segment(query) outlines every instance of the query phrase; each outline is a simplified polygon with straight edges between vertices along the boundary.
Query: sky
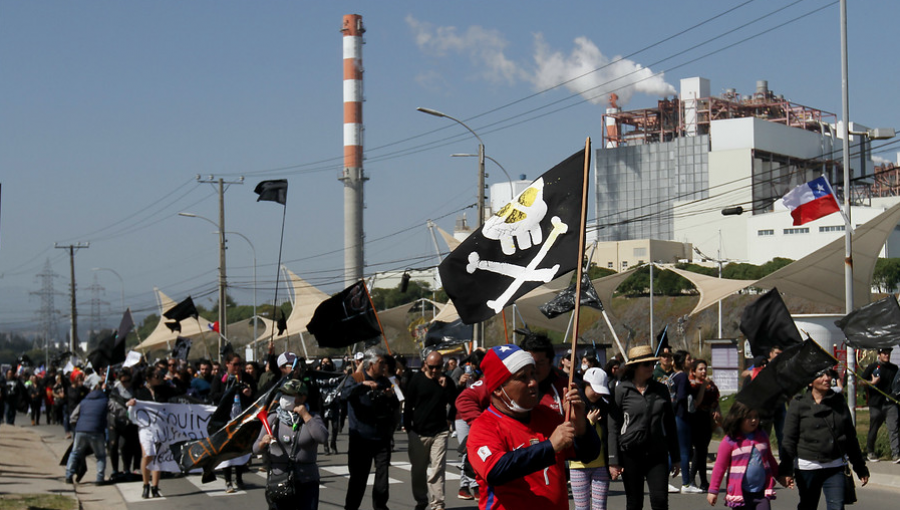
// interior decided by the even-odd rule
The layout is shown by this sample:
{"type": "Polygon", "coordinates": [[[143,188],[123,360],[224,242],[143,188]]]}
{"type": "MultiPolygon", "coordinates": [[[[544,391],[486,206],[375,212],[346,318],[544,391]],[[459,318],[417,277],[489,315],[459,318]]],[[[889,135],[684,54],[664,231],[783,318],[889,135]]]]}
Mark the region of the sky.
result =
{"type": "MultiPolygon", "coordinates": [[[[365,198],[365,273],[430,267],[438,263],[427,220],[450,232],[463,213],[474,223],[477,159],[449,157],[454,153],[477,152],[477,140],[457,123],[417,112],[416,107],[434,108],[465,122],[485,141],[485,151],[513,175],[534,179],[592,139],[599,147],[608,93],[616,92],[623,109],[654,108],[657,100],[677,94],[681,78],[707,77],[716,96],[730,88],[751,95],[758,79],[790,101],[837,114],[841,112],[839,3],[831,0],[751,0],[507,2],[253,2],[222,0],[130,2],[1,0],[0,13],[0,331],[36,329],[42,271],[48,262],[54,274],[55,307],[68,316],[69,252],[54,246],[90,242],[74,256],[81,329],[89,327],[95,277],[104,320],[118,322],[122,295],[138,317],[156,311],[155,286],[177,301],[191,294],[197,303],[211,308],[216,297],[218,253],[217,227],[201,219],[178,216],[185,211],[217,220],[217,190],[196,177],[239,181],[225,190],[225,231],[242,233],[255,247],[258,302],[273,300],[284,212],[282,264],[328,294],[343,289],[343,185],[339,180],[343,155],[342,15],[363,15],[365,198]],[[280,178],[290,181],[286,209],[273,202],[257,202],[253,189],[259,181],[280,178]]],[[[850,119],[872,127],[898,127],[898,58],[892,48],[900,4],[887,0],[849,2],[850,119]]],[[[227,254],[229,291],[240,304],[252,304],[254,255],[247,241],[230,233],[227,254]]],[[[504,174],[488,160],[488,184],[505,182],[504,174]]],[[[896,161],[896,147],[874,155],[896,161]]]]}

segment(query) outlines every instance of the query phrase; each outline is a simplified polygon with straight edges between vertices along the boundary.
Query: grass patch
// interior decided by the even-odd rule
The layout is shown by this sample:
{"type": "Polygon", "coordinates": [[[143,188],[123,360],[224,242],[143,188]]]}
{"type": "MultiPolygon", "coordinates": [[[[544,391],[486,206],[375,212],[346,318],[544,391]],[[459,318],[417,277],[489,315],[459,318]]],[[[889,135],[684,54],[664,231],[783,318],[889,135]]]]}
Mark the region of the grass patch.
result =
{"type": "Polygon", "coordinates": [[[0,496],[0,510],[77,510],[78,504],[75,498],[68,496],[49,494],[8,494],[0,496]]]}

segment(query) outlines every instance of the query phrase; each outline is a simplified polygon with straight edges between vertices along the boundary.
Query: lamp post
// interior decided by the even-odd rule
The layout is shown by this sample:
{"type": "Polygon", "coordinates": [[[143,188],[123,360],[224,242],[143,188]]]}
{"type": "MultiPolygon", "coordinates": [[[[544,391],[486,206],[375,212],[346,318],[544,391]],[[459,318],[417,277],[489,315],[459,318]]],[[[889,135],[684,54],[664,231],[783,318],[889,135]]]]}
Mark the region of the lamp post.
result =
{"type": "Polygon", "coordinates": [[[220,223],[218,224],[208,218],[191,213],[183,212],[179,212],[178,215],[186,217],[197,218],[204,220],[216,226],[219,237],[219,277],[218,281],[219,293],[218,315],[219,325],[219,335],[218,339],[219,351],[219,357],[221,358],[222,337],[226,337],[227,328],[226,299],[226,278],[225,255],[225,247],[224,232],[222,228],[224,214],[220,214],[220,223]]]}
{"type": "MultiPolygon", "coordinates": [[[[478,152],[478,181],[476,190],[477,206],[477,228],[481,230],[484,220],[484,213],[485,209],[484,198],[485,174],[485,156],[484,143],[478,134],[463,122],[456,118],[432,109],[422,107],[418,107],[417,110],[423,113],[438,117],[446,118],[459,124],[469,131],[479,141],[478,152]]],[[[478,347],[482,341],[482,336],[481,324],[477,324],[473,329],[473,343],[475,347],[478,347]]]]}
{"type": "MultiPolygon", "coordinates": [[[[510,175],[506,170],[497,160],[492,157],[485,154],[484,157],[489,160],[490,160],[496,164],[506,176],[509,183],[511,196],[511,200],[515,198],[515,193],[512,179],[510,175]]],[[[452,157],[478,157],[478,154],[455,153],[450,156],[452,157]]]]}
{"type": "Polygon", "coordinates": [[[125,301],[124,297],[125,293],[124,286],[124,281],[120,274],[116,271],[110,268],[92,268],[92,271],[107,271],[111,272],[119,278],[121,285],[121,303],[123,314],[125,310],[125,301]]]}
{"type": "Polygon", "coordinates": [[[253,326],[253,336],[255,342],[258,336],[258,331],[257,324],[258,320],[257,315],[257,261],[255,248],[252,242],[244,235],[238,232],[233,231],[229,231],[225,234],[233,234],[241,237],[250,245],[253,255],[253,316],[254,323],[253,326]]]}

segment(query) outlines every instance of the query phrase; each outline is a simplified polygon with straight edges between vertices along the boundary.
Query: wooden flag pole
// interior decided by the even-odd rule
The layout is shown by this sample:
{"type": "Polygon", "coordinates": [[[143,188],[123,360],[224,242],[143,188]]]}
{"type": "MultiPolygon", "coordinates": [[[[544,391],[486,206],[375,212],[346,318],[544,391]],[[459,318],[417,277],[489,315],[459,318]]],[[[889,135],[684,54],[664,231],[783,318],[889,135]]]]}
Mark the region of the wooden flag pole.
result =
{"type": "Polygon", "coordinates": [[[502,311],[502,317],[504,328],[504,333],[506,345],[507,344],[511,343],[510,342],[507,325],[505,309],[505,307],[502,311]]]}
{"type": "MultiPolygon", "coordinates": [[[[573,316],[574,325],[572,339],[570,358],[570,367],[567,391],[572,385],[574,378],[576,355],[576,346],[579,330],[580,306],[582,286],[582,263],[585,250],[585,238],[587,203],[587,199],[589,176],[591,141],[590,136],[586,140],[584,162],[581,202],[581,220],[578,232],[579,236],[576,271],[575,306],[573,316]]],[[[572,407],[568,406],[566,412],[566,422],[571,419],[572,407]]]]}
{"type": "Polygon", "coordinates": [[[374,314],[380,330],[388,355],[393,356],[385,334],[381,323],[379,318],[373,301],[367,287],[363,280],[363,288],[364,288],[371,307],[374,314]]]}

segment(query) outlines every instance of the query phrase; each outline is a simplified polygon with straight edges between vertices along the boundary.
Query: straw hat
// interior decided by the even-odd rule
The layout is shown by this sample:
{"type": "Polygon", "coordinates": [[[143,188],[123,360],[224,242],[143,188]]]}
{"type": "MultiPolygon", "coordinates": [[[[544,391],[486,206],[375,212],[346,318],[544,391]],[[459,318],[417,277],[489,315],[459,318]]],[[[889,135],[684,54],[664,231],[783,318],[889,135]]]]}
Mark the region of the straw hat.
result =
{"type": "Polygon", "coordinates": [[[626,366],[649,361],[654,362],[658,361],[659,357],[654,356],[653,350],[647,344],[630,348],[628,352],[628,361],[626,366]]]}

